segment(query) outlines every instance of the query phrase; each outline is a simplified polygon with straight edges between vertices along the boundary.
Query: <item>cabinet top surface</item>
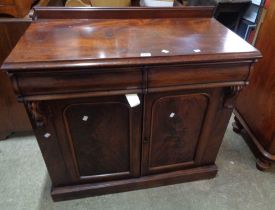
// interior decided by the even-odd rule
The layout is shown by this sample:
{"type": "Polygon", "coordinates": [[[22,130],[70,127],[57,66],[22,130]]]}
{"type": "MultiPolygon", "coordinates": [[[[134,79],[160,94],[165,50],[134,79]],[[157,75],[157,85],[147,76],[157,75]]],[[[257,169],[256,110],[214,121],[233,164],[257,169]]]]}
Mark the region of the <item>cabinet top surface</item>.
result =
{"type": "Polygon", "coordinates": [[[21,70],[28,69],[46,68],[77,67],[120,66],[173,63],[209,62],[252,59],[260,57],[260,52],[212,18],[167,18],[159,19],[154,19],[89,19],[70,19],[48,20],[40,20],[32,23],[3,65],[3,69],[21,70]]]}

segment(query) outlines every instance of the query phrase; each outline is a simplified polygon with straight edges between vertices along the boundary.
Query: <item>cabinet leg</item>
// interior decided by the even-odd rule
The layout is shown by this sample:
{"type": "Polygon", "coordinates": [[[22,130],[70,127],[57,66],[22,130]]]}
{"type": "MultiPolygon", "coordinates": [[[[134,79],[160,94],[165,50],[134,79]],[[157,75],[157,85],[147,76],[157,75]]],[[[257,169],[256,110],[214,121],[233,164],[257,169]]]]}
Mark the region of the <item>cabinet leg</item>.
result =
{"type": "Polygon", "coordinates": [[[264,171],[268,170],[271,166],[271,162],[262,158],[258,158],[256,162],[256,166],[258,170],[263,171],[264,171]]]}
{"type": "Polygon", "coordinates": [[[233,127],[233,131],[239,134],[240,132],[241,134],[241,132],[243,128],[243,127],[237,117],[235,115],[234,120],[235,120],[232,125],[233,127]]]}
{"type": "Polygon", "coordinates": [[[3,132],[5,133],[0,133],[0,141],[3,140],[7,139],[12,133],[10,132],[3,132]]]}

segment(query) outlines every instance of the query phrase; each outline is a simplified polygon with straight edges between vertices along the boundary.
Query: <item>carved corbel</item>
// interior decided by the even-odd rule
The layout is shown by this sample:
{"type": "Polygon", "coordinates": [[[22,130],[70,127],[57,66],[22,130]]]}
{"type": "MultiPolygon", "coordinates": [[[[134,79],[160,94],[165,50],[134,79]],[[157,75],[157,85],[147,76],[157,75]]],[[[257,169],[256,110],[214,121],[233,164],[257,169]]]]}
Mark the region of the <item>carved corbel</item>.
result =
{"type": "Polygon", "coordinates": [[[36,128],[41,128],[45,126],[46,122],[46,118],[43,114],[42,109],[41,111],[41,106],[40,102],[29,101],[25,103],[28,110],[36,128]]]}
{"type": "Polygon", "coordinates": [[[233,109],[234,107],[235,102],[236,98],[242,90],[246,85],[234,85],[236,86],[232,86],[226,89],[225,95],[224,98],[224,107],[229,109],[233,109]]]}

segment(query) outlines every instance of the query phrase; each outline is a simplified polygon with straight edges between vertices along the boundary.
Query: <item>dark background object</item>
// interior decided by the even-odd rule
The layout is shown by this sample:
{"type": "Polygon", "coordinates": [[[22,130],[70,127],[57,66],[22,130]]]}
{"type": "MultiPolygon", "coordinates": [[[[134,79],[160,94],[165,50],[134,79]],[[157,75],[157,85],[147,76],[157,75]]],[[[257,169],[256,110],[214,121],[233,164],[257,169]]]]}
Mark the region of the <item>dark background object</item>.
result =
{"type": "Polygon", "coordinates": [[[217,1],[215,0],[188,0],[188,6],[215,6],[217,5],[217,1]]]}
{"type": "Polygon", "coordinates": [[[217,20],[233,31],[235,31],[236,32],[240,24],[241,19],[247,9],[250,4],[250,1],[246,2],[244,2],[238,3],[240,2],[226,3],[219,3],[217,7],[214,15],[217,20]]]}
{"type": "Polygon", "coordinates": [[[264,6],[264,5],[266,1],[264,0],[259,0],[257,1],[252,1],[248,8],[247,9],[240,22],[237,32],[240,36],[249,42],[253,44],[254,44],[257,34],[258,25],[261,19],[264,6]]]}
{"type": "Polygon", "coordinates": [[[207,6],[211,5],[212,6],[217,6],[216,9],[214,17],[220,22],[231,30],[236,32],[240,24],[241,19],[251,2],[250,0],[235,0],[231,1],[221,0],[188,0],[188,6],[207,6]]]}

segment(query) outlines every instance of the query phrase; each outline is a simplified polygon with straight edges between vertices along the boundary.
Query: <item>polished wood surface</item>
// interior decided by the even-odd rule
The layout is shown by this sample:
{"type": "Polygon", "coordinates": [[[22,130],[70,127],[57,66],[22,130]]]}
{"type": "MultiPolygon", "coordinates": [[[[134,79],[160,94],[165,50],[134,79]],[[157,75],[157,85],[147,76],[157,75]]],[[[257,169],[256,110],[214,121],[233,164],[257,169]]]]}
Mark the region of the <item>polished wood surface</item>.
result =
{"type": "Polygon", "coordinates": [[[50,73],[48,72],[41,77],[41,74],[38,74],[35,72],[27,74],[28,75],[22,74],[18,75],[17,79],[18,83],[22,90],[22,94],[27,95],[45,95],[50,93],[52,94],[57,93],[55,94],[70,92],[75,92],[81,90],[81,89],[86,90],[100,91],[107,90],[119,90],[123,89],[134,90],[138,89],[142,87],[142,74],[139,68],[134,67],[132,68],[122,68],[114,69],[111,72],[107,69],[103,69],[91,71],[82,71],[81,74],[77,71],[70,71],[70,75],[64,75],[63,71],[59,72],[55,71],[50,73]],[[117,75],[121,75],[118,77],[117,75]],[[78,81],[77,83],[74,81],[78,81]]]}
{"type": "MultiPolygon", "coordinates": [[[[0,72],[0,120],[0,140],[5,139],[13,132],[31,131],[31,126],[25,110],[23,105],[18,103],[15,95],[10,81],[8,77],[4,72],[0,72]]],[[[0,24],[0,48],[1,46],[0,55],[0,66],[11,51],[30,24],[30,20],[8,19],[1,19],[0,24]]]]}
{"type": "Polygon", "coordinates": [[[82,180],[103,180],[132,177],[138,176],[140,169],[139,148],[141,136],[142,105],[132,109],[124,96],[109,96],[111,97],[87,99],[68,101],[59,109],[64,110],[64,119],[66,123],[66,131],[70,137],[71,144],[74,146],[75,155],[78,162],[78,173],[82,180]],[[109,174],[103,177],[102,174],[109,174]]]}
{"type": "Polygon", "coordinates": [[[237,101],[237,108],[236,106],[237,118],[239,127],[238,131],[244,127],[244,132],[247,131],[245,137],[255,153],[258,159],[257,165],[259,169],[265,170],[271,166],[271,162],[275,162],[275,87],[275,62],[274,58],[275,44],[275,28],[270,26],[275,25],[275,2],[271,1],[268,11],[260,30],[258,38],[256,42],[256,46],[263,54],[263,59],[256,65],[252,75],[251,76],[251,85],[245,89],[237,101]]]}
{"type": "Polygon", "coordinates": [[[150,64],[171,63],[226,60],[237,60],[244,59],[259,55],[255,48],[245,42],[238,36],[218,23],[216,20],[207,18],[195,18],[191,19],[187,18],[168,18],[164,19],[123,19],[101,20],[41,20],[33,23],[6,61],[5,68],[14,69],[36,68],[38,63],[50,68],[59,67],[63,69],[67,67],[76,67],[103,66],[128,65],[130,60],[138,64],[150,64]],[[152,56],[146,58],[142,57],[142,53],[150,53],[152,56]],[[25,49],[32,49],[29,53],[25,53],[25,49]],[[162,51],[167,49],[168,53],[162,51]]]}
{"type": "MultiPolygon", "coordinates": [[[[164,7],[159,17],[152,9],[144,11],[137,9],[136,18],[127,19],[122,14],[119,20],[116,11],[109,10],[108,19],[37,19],[29,28],[2,67],[9,74],[19,101],[23,101],[27,110],[53,185],[52,196],[55,201],[138,189],[214,177],[217,172],[215,161],[239,91],[247,84],[253,65],[261,55],[257,50],[210,17],[202,17],[190,18],[198,11],[183,8],[171,18],[171,9],[167,9],[167,18],[164,17],[164,7]],[[139,102],[133,108],[124,96],[128,94],[137,94],[139,102]],[[151,53],[151,57],[143,57],[139,53],[151,53]],[[148,11],[155,13],[148,18],[148,11]],[[23,49],[28,49],[28,54],[23,53],[23,49]],[[182,17],[185,11],[189,17],[182,17]]],[[[99,14],[99,9],[87,11],[91,16],[99,14]]],[[[121,13],[128,13],[136,10],[132,8],[121,13]]],[[[80,10],[71,14],[82,14],[80,10]]],[[[107,10],[101,9],[105,15],[107,10]]]]}
{"type": "Polygon", "coordinates": [[[173,8],[153,7],[155,8],[145,7],[131,7],[113,8],[98,7],[88,8],[73,8],[51,7],[40,7],[34,8],[34,19],[78,19],[131,19],[142,18],[140,19],[149,18],[186,18],[188,17],[193,18],[212,17],[215,7],[201,7],[197,6],[195,7],[173,8]]]}
{"type": "Polygon", "coordinates": [[[0,3],[0,14],[4,14],[19,18],[22,18],[26,16],[29,12],[34,1],[32,0],[1,0],[0,3]]]}
{"type": "Polygon", "coordinates": [[[195,161],[196,158],[197,146],[200,141],[199,137],[204,119],[207,112],[207,108],[209,100],[207,93],[199,93],[189,94],[178,92],[170,92],[166,93],[162,93],[148,94],[146,107],[148,107],[146,115],[151,117],[147,121],[148,123],[145,135],[149,143],[144,145],[143,151],[150,151],[144,154],[144,167],[142,173],[144,174],[164,172],[178,169],[182,169],[197,164],[195,161]]]}

